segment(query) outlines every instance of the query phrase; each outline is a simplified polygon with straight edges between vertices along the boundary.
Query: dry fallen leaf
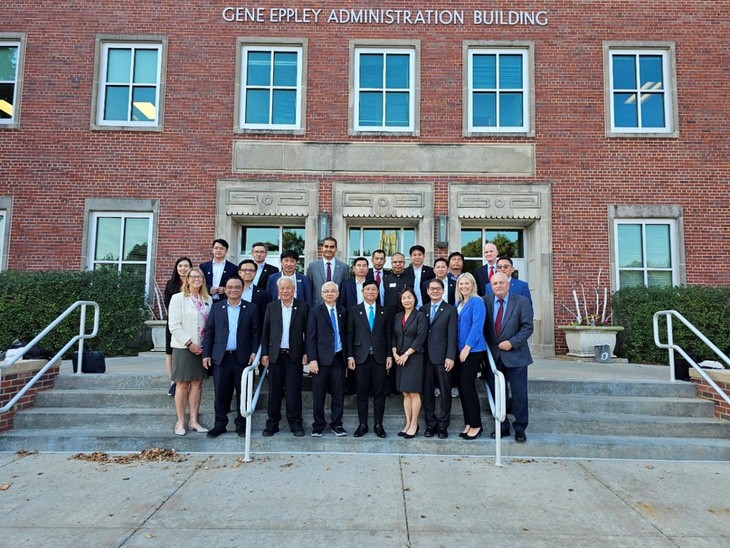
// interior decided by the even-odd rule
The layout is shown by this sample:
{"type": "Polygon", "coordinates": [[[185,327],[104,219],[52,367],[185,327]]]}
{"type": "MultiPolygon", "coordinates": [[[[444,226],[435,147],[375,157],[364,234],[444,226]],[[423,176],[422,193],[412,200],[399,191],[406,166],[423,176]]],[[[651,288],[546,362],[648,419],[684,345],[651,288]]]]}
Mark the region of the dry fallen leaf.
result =
{"type": "Polygon", "coordinates": [[[11,485],[10,483],[5,483],[0,485],[0,491],[4,491],[8,490],[11,485]]]}
{"type": "Polygon", "coordinates": [[[138,454],[134,454],[111,456],[104,452],[79,453],[70,458],[75,460],[79,460],[91,462],[102,463],[128,464],[133,462],[144,461],[150,462],[155,461],[159,461],[180,462],[186,459],[175,451],[170,449],[152,448],[143,450],[138,454]]]}

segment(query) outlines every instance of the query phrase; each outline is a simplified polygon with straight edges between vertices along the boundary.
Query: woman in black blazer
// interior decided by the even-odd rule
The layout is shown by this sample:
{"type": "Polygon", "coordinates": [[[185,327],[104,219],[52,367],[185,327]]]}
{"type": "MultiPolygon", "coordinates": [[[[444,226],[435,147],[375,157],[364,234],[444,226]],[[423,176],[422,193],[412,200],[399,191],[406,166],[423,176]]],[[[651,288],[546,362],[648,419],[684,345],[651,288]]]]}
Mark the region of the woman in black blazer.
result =
{"type": "Polygon", "coordinates": [[[407,287],[400,292],[399,300],[402,311],[396,314],[393,328],[392,343],[392,353],[395,361],[396,373],[396,389],[403,393],[403,402],[406,420],[406,425],[398,435],[408,439],[413,438],[418,432],[418,417],[420,413],[423,375],[423,349],[428,331],[428,321],[425,315],[415,309],[417,298],[413,288],[407,287]]]}

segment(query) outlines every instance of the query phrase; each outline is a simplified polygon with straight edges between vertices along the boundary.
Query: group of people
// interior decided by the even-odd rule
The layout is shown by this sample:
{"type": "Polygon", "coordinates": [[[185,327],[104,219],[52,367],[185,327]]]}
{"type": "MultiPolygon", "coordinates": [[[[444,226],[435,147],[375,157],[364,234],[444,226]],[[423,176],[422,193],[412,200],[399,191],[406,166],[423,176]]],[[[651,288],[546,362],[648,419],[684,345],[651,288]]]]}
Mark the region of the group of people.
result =
{"type": "MultiPolygon", "coordinates": [[[[371,258],[357,257],[351,267],[335,258],[338,242],[330,236],[322,242],[322,258],[309,264],[305,275],[296,271],[298,252],[287,249],[280,254],[281,271],[266,262],[268,247],[259,241],[252,246],[252,257],[236,265],[226,260],[228,242],[217,238],[212,245],[212,259],[195,268],[187,257],[179,258],[165,290],[169,327],[168,364],[177,415],[175,434],[185,435],[188,429],[216,437],[226,432],[233,394],[240,401],[242,369],[253,363],[260,346],[260,365],[268,369],[269,388],[266,425],[261,435],[268,438],[279,432],[283,398],[288,426],[295,437],[306,435],[302,413],[302,377],[307,365],[312,379],[313,407],[312,436],[322,436],[327,428],[337,436],[347,436],[343,423],[344,400],[348,382],[356,393],[358,424],[353,436],[361,437],[369,432],[369,400],[373,399],[373,433],[382,439],[387,436],[383,423],[386,393],[402,393],[405,421],[398,435],[407,440],[420,434],[419,418],[423,409],[426,437],[448,438],[453,388],[458,388],[465,421],[459,437],[470,441],[482,436],[483,429],[476,380],[480,372],[494,391],[494,378],[486,360],[487,347],[510,385],[515,441],[525,442],[528,422],[527,369],[532,361],[527,341],[533,330],[532,304],[528,284],[513,277],[512,258],[498,256],[494,243],[484,244],[485,264],[471,273],[462,272],[465,258],[459,251],[435,260],[433,267],[424,264],[425,249],[419,245],[411,246],[409,267],[403,253],[392,253],[390,271],[385,271],[386,253],[376,249],[371,258]],[[202,383],[209,374],[213,376],[215,423],[209,430],[198,421],[202,383]],[[325,407],[327,393],[332,400],[328,422],[325,407]],[[189,407],[189,423],[185,426],[185,408],[189,407]]],[[[236,404],[235,428],[239,436],[245,436],[245,420],[236,404]]],[[[510,425],[506,419],[500,435],[508,437],[510,425]]]]}

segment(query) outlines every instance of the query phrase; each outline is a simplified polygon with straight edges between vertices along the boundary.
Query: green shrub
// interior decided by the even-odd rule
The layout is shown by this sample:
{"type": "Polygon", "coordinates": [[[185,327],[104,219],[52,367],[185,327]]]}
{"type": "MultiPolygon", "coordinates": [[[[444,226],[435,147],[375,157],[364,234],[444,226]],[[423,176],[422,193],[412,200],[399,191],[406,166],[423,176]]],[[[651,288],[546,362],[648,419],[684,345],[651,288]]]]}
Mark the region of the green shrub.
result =
{"type": "MultiPolygon", "coordinates": [[[[139,276],[110,270],[92,271],[0,271],[0,349],[7,349],[16,338],[32,339],[76,301],[83,300],[96,301],[100,306],[99,329],[96,337],[86,342],[87,346],[104,352],[106,356],[133,354],[139,351],[141,329],[146,318],[144,288],[139,276]]],[[[76,310],[37,344],[55,353],[67,343],[79,330],[80,310],[76,310]]],[[[86,332],[90,332],[93,327],[93,308],[87,308],[86,332]]],[[[77,347],[72,347],[69,354],[77,347]]]]}
{"type": "MultiPolygon", "coordinates": [[[[688,286],[690,287],[633,287],[621,289],[615,293],[612,299],[612,306],[615,324],[624,326],[622,337],[623,354],[633,363],[668,363],[668,350],[657,348],[653,336],[653,314],[661,310],[675,310],[679,312],[721,350],[726,353],[730,347],[730,287],[688,286]]],[[[717,360],[717,355],[675,317],[672,322],[674,342],[696,360],[712,359],[717,360]]],[[[667,342],[666,319],[660,319],[659,324],[660,342],[667,342]]]]}

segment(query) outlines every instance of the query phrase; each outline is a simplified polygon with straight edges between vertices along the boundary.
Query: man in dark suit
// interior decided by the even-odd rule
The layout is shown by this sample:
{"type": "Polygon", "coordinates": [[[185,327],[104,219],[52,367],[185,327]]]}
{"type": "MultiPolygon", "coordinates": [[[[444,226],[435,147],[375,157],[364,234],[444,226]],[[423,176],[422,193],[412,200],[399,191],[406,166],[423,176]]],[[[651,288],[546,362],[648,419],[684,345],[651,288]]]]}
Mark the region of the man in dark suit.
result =
{"type": "MultiPolygon", "coordinates": [[[[525,297],[509,292],[509,279],[507,275],[499,271],[492,276],[491,284],[493,295],[484,297],[487,310],[484,330],[485,338],[498,368],[505,376],[506,381],[510,384],[512,396],[513,425],[516,442],[526,442],[525,430],[528,424],[528,389],[527,370],[532,361],[528,341],[533,331],[533,310],[531,304],[525,297]]],[[[494,380],[491,370],[486,367],[487,380],[494,394],[494,380]]],[[[509,423],[506,419],[502,426],[502,435],[509,436],[509,423]]]]}
{"type": "Polygon", "coordinates": [[[256,263],[251,259],[243,259],[238,266],[238,272],[239,276],[243,281],[243,286],[242,299],[255,305],[259,316],[259,332],[263,323],[266,307],[270,301],[265,290],[258,287],[253,281],[256,274],[256,263]]]}
{"type": "Polygon", "coordinates": [[[458,344],[457,332],[458,316],[455,308],[442,299],[444,292],[444,282],[435,278],[428,281],[428,292],[430,299],[430,304],[423,305],[422,312],[429,318],[429,327],[426,345],[427,349],[426,357],[424,361],[423,406],[426,423],[425,437],[433,437],[436,433],[440,439],[446,439],[448,435],[448,427],[450,423],[451,403],[451,385],[449,374],[454,367],[458,344]],[[440,389],[441,397],[438,418],[435,411],[435,400],[434,389],[437,385],[440,389]]]}
{"type": "Polygon", "coordinates": [[[305,302],[294,298],[294,285],[290,278],[285,277],[278,280],[279,300],[272,302],[267,306],[263,324],[262,337],[261,363],[268,368],[269,376],[268,417],[262,436],[269,437],[279,431],[279,423],[281,419],[281,410],[282,390],[286,398],[286,417],[292,432],[297,437],[304,436],[302,413],[302,380],[303,366],[307,360],[304,337],[307,323],[308,308],[305,302]]]}
{"type": "Polygon", "coordinates": [[[335,258],[337,250],[337,240],[331,236],[324,239],[322,245],[322,259],[310,263],[306,271],[306,275],[310,282],[312,287],[312,298],[313,304],[319,304],[322,302],[321,289],[324,283],[328,281],[335,282],[340,289],[343,283],[350,275],[349,268],[347,264],[335,258]]]}
{"type": "Polygon", "coordinates": [[[306,338],[307,352],[312,379],[313,409],[314,422],[311,435],[316,437],[321,436],[327,423],[325,419],[325,399],[328,392],[331,396],[331,418],[330,427],[336,436],[347,436],[342,424],[344,401],[345,361],[343,356],[344,352],[346,321],[344,308],[336,303],[340,292],[335,282],[325,282],[322,287],[321,294],[324,302],[312,308],[308,317],[306,338]]]}
{"type": "Polygon", "coordinates": [[[474,271],[474,275],[477,287],[477,292],[479,296],[484,296],[488,290],[492,275],[497,272],[497,267],[498,253],[495,243],[488,242],[484,245],[483,252],[486,263],[479,267],[474,271]]]}
{"type": "Polygon", "coordinates": [[[433,278],[435,275],[433,270],[429,265],[424,265],[425,253],[425,248],[417,244],[410,248],[409,253],[411,264],[405,270],[405,274],[413,280],[413,287],[417,296],[417,309],[420,309],[424,304],[429,302],[427,294],[421,292],[422,283],[433,278]]]}
{"type": "Polygon", "coordinates": [[[354,259],[352,268],[354,276],[348,278],[339,286],[340,292],[339,303],[347,310],[363,301],[363,297],[362,290],[364,282],[371,278],[368,277],[368,262],[366,258],[362,257],[354,259]]]}
{"type": "Polygon", "coordinates": [[[236,433],[243,438],[245,434],[245,420],[240,413],[241,381],[244,364],[249,365],[254,361],[260,338],[257,307],[242,300],[243,281],[235,275],[227,280],[225,288],[227,299],[213,305],[206,324],[203,342],[203,365],[207,370],[213,364],[215,426],[207,433],[207,437],[216,437],[225,432],[228,421],[228,413],[234,390],[236,394],[236,433]]]}
{"type": "Polygon", "coordinates": [[[367,277],[374,280],[379,284],[380,294],[380,301],[383,306],[384,304],[384,284],[383,282],[386,275],[390,273],[390,270],[384,268],[386,261],[386,252],[382,249],[377,249],[372,254],[371,258],[372,266],[368,271],[367,277]]]}
{"type": "Polygon", "coordinates": [[[347,344],[348,368],[355,373],[357,384],[357,403],[359,423],[353,437],[360,437],[368,432],[368,403],[370,391],[373,391],[374,423],[374,433],[381,438],[386,438],[383,422],[385,403],[385,387],[386,371],[392,367],[392,358],[389,351],[391,336],[391,324],[384,308],[380,305],[378,284],[373,280],[366,280],[362,287],[363,302],[348,309],[347,316],[347,344]]]}
{"type": "MultiPolygon", "coordinates": [[[[456,282],[448,276],[448,261],[444,258],[437,258],[434,262],[433,271],[434,269],[434,279],[438,279],[442,281],[444,287],[444,291],[442,296],[444,301],[451,305],[455,305],[456,286],[456,282]]],[[[429,279],[421,283],[421,288],[422,294],[426,296],[425,302],[426,306],[430,301],[430,297],[428,293],[429,279]]]]}
{"type": "Polygon", "coordinates": [[[266,289],[269,276],[274,273],[279,272],[278,268],[267,263],[266,260],[268,252],[268,247],[266,243],[262,242],[255,242],[251,248],[251,252],[256,268],[256,273],[254,279],[254,284],[263,290],[266,289]]]}
{"type": "MultiPolygon", "coordinates": [[[[528,299],[531,305],[532,305],[531,295],[528,283],[513,277],[515,271],[512,259],[506,256],[504,257],[500,257],[497,262],[497,271],[502,272],[508,276],[510,280],[509,293],[521,295],[528,299]]],[[[494,294],[490,284],[487,288],[485,295],[488,296],[494,294]]]]}
{"type": "Polygon", "coordinates": [[[308,278],[295,270],[299,259],[299,255],[296,251],[290,250],[286,250],[281,253],[280,258],[282,268],[280,272],[277,272],[269,276],[267,283],[267,291],[270,301],[274,301],[278,299],[278,290],[277,281],[282,277],[290,277],[295,284],[295,298],[306,302],[311,309],[312,303],[311,283],[308,278]]]}
{"type": "Polygon", "coordinates": [[[225,300],[225,285],[227,280],[231,277],[237,275],[237,266],[233,263],[225,259],[229,248],[229,243],[225,240],[220,238],[213,241],[212,248],[212,260],[201,263],[199,266],[204,273],[207,289],[214,302],[222,299],[225,300]]]}

